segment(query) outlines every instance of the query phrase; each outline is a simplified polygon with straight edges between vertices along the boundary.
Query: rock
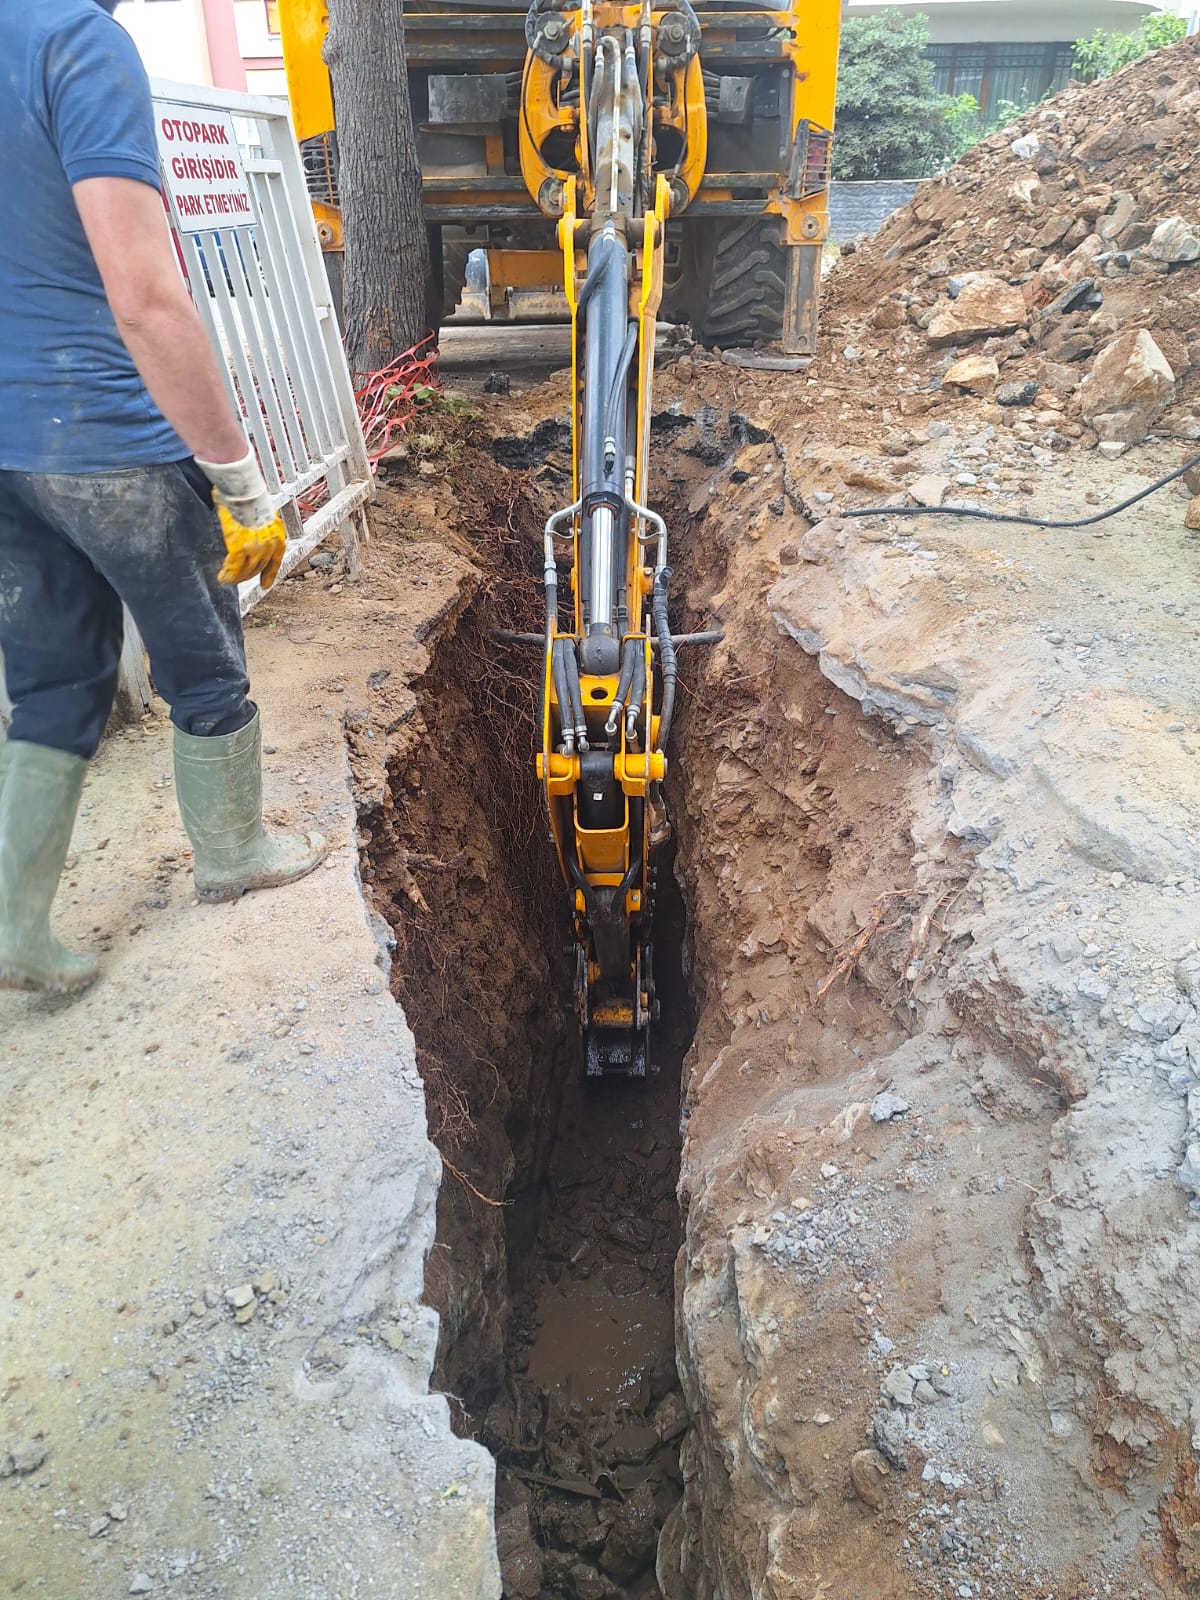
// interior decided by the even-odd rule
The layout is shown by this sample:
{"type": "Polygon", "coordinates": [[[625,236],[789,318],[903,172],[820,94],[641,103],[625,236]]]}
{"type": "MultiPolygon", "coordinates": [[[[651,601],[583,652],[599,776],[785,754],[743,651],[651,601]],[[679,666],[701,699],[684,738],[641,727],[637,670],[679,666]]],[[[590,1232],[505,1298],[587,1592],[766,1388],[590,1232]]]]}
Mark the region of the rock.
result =
{"type": "Polygon", "coordinates": [[[600,1551],[609,1530],[599,1522],[594,1502],[550,1496],[539,1511],[542,1533],[547,1538],[573,1552],[593,1555],[600,1551]]]}
{"type": "Polygon", "coordinates": [[[881,302],[875,309],[870,320],[873,328],[887,331],[899,329],[905,321],[905,308],[900,302],[890,299],[881,302]]]}
{"type": "Polygon", "coordinates": [[[1148,1036],[1157,1042],[1164,1042],[1175,1034],[1191,1016],[1191,1008],[1172,999],[1160,997],[1141,1002],[1136,1006],[1129,1024],[1132,1031],[1148,1036]]]}
{"type": "Polygon", "coordinates": [[[1200,493],[1191,500],[1184,517],[1184,524],[1186,528],[1195,531],[1200,531],[1200,493]]]}
{"type": "Polygon", "coordinates": [[[998,385],[994,397],[999,405],[1007,407],[1023,407],[1032,405],[1038,393],[1038,383],[1032,380],[1021,382],[1011,382],[998,385]]]}
{"type": "Polygon", "coordinates": [[[1110,990],[1108,983],[1093,972],[1088,971],[1081,975],[1076,982],[1076,989],[1081,997],[1101,1004],[1108,997],[1110,990]]]}
{"type": "Polygon", "coordinates": [[[1034,237],[1034,244],[1041,249],[1050,249],[1060,241],[1073,225],[1075,219],[1071,214],[1064,212],[1057,212],[1050,215],[1034,237]]]}
{"type": "Polygon", "coordinates": [[[109,1528],[110,1519],[106,1513],[90,1521],[87,1532],[89,1538],[96,1538],[105,1534],[109,1528]]]}
{"type": "Polygon", "coordinates": [[[264,1268],[253,1280],[252,1286],[255,1293],[265,1296],[280,1288],[282,1282],[279,1275],[274,1269],[264,1268]]]}
{"type": "Polygon", "coordinates": [[[942,376],[942,387],[952,387],[976,394],[987,394],[993,390],[999,377],[999,367],[994,357],[987,355],[970,355],[955,361],[942,376]]]}
{"type": "Polygon", "coordinates": [[[904,1368],[894,1366],[886,1375],[881,1386],[884,1395],[904,1407],[910,1407],[914,1400],[914,1380],[904,1368]]]}
{"type": "Polygon", "coordinates": [[[964,284],[956,298],[936,308],[928,328],[928,340],[935,345],[956,343],[990,335],[1010,333],[1027,322],[1027,310],[1022,293],[994,275],[983,274],[964,284]]]}
{"type": "Polygon", "coordinates": [[[1107,459],[1116,459],[1123,455],[1129,447],[1127,443],[1117,440],[1111,440],[1105,439],[1098,442],[1097,448],[1100,454],[1107,459]]]}
{"type": "Polygon", "coordinates": [[[128,1595],[143,1595],[151,1593],[155,1587],[153,1579],[147,1574],[139,1571],[131,1580],[127,1591],[128,1595]]]}
{"type": "Polygon", "coordinates": [[[1191,1143],[1187,1147],[1183,1161],[1177,1170],[1176,1177],[1178,1185],[1200,1198],[1200,1143],[1191,1143]]]}
{"type": "Polygon", "coordinates": [[[908,488],[908,494],[917,504],[929,506],[940,506],[951,487],[950,479],[936,474],[924,474],[916,479],[908,488]]]}
{"type": "Polygon", "coordinates": [[[1174,215],[1159,222],[1145,248],[1145,254],[1153,260],[1174,264],[1196,261],[1200,256],[1200,235],[1180,216],[1174,215]]]}
{"type": "Polygon", "coordinates": [[[225,1299],[228,1305],[237,1310],[241,1309],[251,1304],[254,1299],[254,1291],[250,1282],[225,1291],[225,1299]]]}
{"type": "Polygon", "coordinates": [[[605,1444],[605,1456],[608,1461],[621,1465],[633,1465],[645,1462],[660,1444],[659,1436],[653,1426],[629,1424],[617,1430],[605,1444]]]}
{"type": "Polygon", "coordinates": [[[541,1553],[533,1537],[527,1504],[518,1504],[496,1518],[496,1540],[506,1600],[538,1600],[542,1585],[543,1562],[541,1553]]]}
{"type": "Polygon", "coordinates": [[[888,1410],[877,1411],[872,1418],[872,1436],[875,1447],[892,1466],[900,1470],[907,1469],[908,1460],[904,1447],[908,1434],[907,1418],[904,1410],[888,1410]]]}
{"type": "Polygon", "coordinates": [[[624,1600],[622,1591],[606,1577],[586,1563],[580,1562],[570,1568],[571,1592],[581,1600],[624,1600]]]}
{"type": "Polygon", "coordinates": [[[26,1475],[35,1471],[45,1462],[49,1449],[43,1440],[36,1438],[30,1438],[8,1446],[4,1454],[0,1459],[0,1477],[8,1477],[16,1475],[26,1475]]]}
{"type": "Polygon", "coordinates": [[[1110,213],[1097,223],[1096,231],[1106,242],[1119,243],[1123,232],[1133,224],[1138,222],[1142,215],[1142,207],[1137,203],[1133,194],[1127,191],[1118,191],[1114,197],[1115,205],[1110,213]]]}
{"type": "Polygon", "coordinates": [[[1084,947],[1082,942],[1072,930],[1062,930],[1052,936],[1051,943],[1052,951],[1058,961],[1065,964],[1071,962],[1082,955],[1084,947]]]}
{"type": "Polygon", "coordinates": [[[686,1430],[690,1419],[686,1405],[681,1394],[676,1390],[664,1397],[655,1410],[653,1417],[653,1425],[660,1443],[669,1443],[681,1437],[686,1430]]]}
{"type": "Polygon", "coordinates": [[[888,1462],[876,1449],[867,1448],[857,1451],[851,1458],[849,1469],[851,1483],[857,1497],[873,1509],[880,1509],[885,1502],[887,1480],[892,1472],[888,1462]]]}
{"type": "Polygon", "coordinates": [[[914,1389],[914,1397],[920,1404],[927,1405],[937,1404],[940,1397],[929,1381],[921,1380],[916,1383],[914,1389]]]}
{"type": "Polygon", "coordinates": [[[1130,444],[1139,443],[1174,393],[1175,375],[1151,335],[1142,329],[1123,332],[1102,350],[1079,390],[1082,416],[1094,427],[1101,440],[1130,444]]]}
{"type": "Polygon", "coordinates": [[[1095,347],[1095,339],[1087,332],[1074,332],[1066,334],[1060,341],[1047,346],[1047,358],[1055,363],[1066,364],[1085,359],[1093,354],[1095,347]]]}
{"type": "Polygon", "coordinates": [[[657,1544],[657,1513],[652,1491],[648,1483],[643,1482],[620,1507],[600,1558],[600,1568],[617,1581],[626,1581],[636,1576],[653,1560],[657,1544]]]}
{"type": "Polygon", "coordinates": [[[873,1122],[880,1123],[889,1122],[905,1114],[910,1108],[910,1103],[890,1091],[884,1091],[874,1097],[870,1106],[870,1115],[873,1122]]]}
{"type": "Polygon", "coordinates": [[[309,557],[309,566],[315,570],[322,571],[330,569],[335,565],[336,557],[332,552],[324,551],[316,551],[309,557]]]}

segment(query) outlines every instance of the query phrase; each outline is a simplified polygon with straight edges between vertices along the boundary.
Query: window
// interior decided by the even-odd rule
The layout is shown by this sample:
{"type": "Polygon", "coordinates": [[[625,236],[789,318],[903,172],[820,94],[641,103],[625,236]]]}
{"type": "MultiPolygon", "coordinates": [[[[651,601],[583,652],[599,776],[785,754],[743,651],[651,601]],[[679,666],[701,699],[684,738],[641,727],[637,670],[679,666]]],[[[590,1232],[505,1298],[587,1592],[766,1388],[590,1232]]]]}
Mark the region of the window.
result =
{"type": "Polygon", "coordinates": [[[980,103],[985,121],[992,121],[1014,104],[1022,109],[1065,85],[1071,74],[1073,44],[1055,42],[1046,44],[941,44],[928,47],[927,54],[935,66],[935,88],[942,93],[954,95],[969,93],[980,103]]]}
{"type": "Polygon", "coordinates": [[[279,0],[264,0],[267,30],[271,36],[276,37],[280,35],[279,12],[279,0]]]}

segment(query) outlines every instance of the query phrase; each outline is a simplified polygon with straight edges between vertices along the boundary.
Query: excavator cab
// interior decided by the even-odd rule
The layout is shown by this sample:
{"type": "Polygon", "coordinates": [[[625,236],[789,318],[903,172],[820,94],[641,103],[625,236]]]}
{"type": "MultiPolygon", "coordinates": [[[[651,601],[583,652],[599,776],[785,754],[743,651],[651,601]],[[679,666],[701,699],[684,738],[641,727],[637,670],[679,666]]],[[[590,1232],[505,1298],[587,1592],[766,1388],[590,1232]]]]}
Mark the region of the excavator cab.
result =
{"type": "MultiPolygon", "coordinates": [[[[835,0],[787,12],[739,6],[693,7],[689,0],[544,0],[470,10],[444,0],[418,0],[405,19],[426,218],[452,304],[458,279],[449,248],[486,250],[491,313],[514,318],[556,311],[572,324],[573,499],[548,517],[543,538],[545,617],[542,650],[541,728],[535,765],[572,920],[575,987],[585,1076],[644,1078],[649,1070],[649,1029],[657,1013],[650,934],[657,850],[669,835],[663,792],[677,681],[676,641],[669,625],[668,529],[647,501],[656,324],[661,314],[687,317],[700,337],[734,343],[771,339],[800,354],[812,352],[826,208],[838,27],[835,0]]],[[[284,0],[280,8],[286,60],[324,241],[334,251],[340,239],[332,101],[319,55],[324,9],[318,0],[284,0]]]]}

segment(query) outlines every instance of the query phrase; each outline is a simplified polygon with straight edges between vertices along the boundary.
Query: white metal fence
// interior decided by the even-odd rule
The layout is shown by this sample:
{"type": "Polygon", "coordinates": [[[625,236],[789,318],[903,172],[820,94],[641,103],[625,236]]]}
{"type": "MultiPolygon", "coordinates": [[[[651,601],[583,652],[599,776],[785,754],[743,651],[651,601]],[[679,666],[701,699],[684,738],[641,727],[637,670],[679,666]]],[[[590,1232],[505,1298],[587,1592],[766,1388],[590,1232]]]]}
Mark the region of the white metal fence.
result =
{"type": "MultiPolygon", "coordinates": [[[[359,565],[359,539],[367,533],[363,507],[371,492],[371,473],[287,103],[235,92],[155,81],[153,87],[169,215],[195,303],[223,362],[231,399],[244,417],[265,476],[289,533],[288,549],[282,571],[285,576],[335,530],[341,534],[352,571],[359,565]],[[240,161],[250,210],[212,223],[202,209],[206,192],[214,209],[243,186],[235,179],[196,180],[172,171],[173,161],[204,150],[204,131],[215,137],[214,153],[240,161]],[[238,149],[233,153],[219,143],[220,130],[231,125],[238,149]],[[197,136],[172,138],[174,129],[197,136]]],[[[255,604],[262,592],[256,579],[242,589],[243,612],[255,604]]]]}
{"type": "MultiPolygon", "coordinates": [[[[217,89],[155,81],[153,86],[170,220],[195,303],[221,360],[231,401],[244,418],[270,491],[289,535],[283,577],[335,531],[341,535],[350,571],[357,571],[367,528],[364,510],[372,481],[359,418],[286,102],[217,89]],[[170,169],[176,159],[196,162],[195,171],[170,169]],[[201,153],[207,143],[218,162],[201,153]]],[[[126,613],[127,640],[121,668],[120,698],[129,709],[144,707],[149,695],[139,640],[126,613]]],[[[240,589],[243,614],[263,597],[257,578],[240,589]]],[[[9,711],[0,657],[0,725],[9,711]]]]}

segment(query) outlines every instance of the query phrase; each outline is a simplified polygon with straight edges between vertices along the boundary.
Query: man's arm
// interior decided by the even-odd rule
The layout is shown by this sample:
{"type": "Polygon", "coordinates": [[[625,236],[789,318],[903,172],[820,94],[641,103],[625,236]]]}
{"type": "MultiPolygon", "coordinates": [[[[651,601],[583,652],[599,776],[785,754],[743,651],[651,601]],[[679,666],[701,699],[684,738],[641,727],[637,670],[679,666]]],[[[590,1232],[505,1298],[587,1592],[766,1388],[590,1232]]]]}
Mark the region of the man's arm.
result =
{"type": "Polygon", "coordinates": [[[241,422],[235,418],[210,343],[178,268],[161,198],[151,185],[119,176],[81,179],[72,186],[75,202],[121,337],[156,404],[193,454],[210,463],[236,462],[246,457],[247,445],[241,422]]]}

